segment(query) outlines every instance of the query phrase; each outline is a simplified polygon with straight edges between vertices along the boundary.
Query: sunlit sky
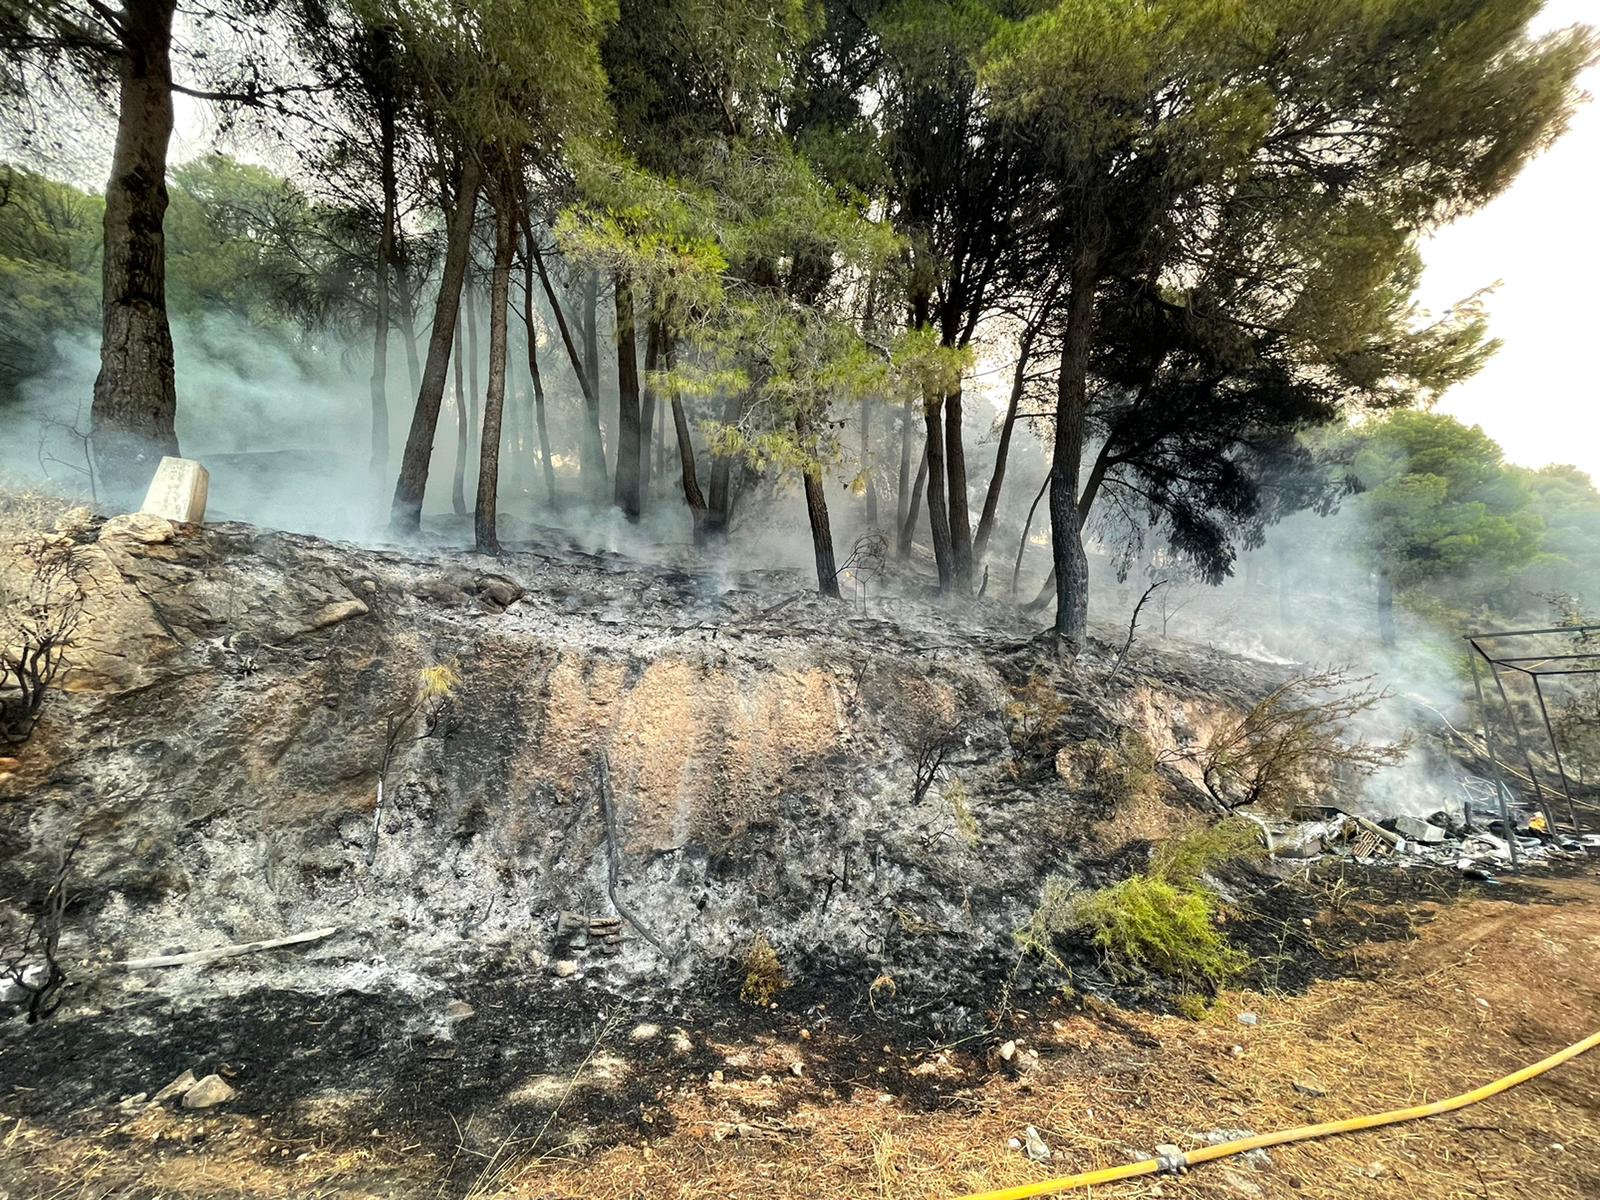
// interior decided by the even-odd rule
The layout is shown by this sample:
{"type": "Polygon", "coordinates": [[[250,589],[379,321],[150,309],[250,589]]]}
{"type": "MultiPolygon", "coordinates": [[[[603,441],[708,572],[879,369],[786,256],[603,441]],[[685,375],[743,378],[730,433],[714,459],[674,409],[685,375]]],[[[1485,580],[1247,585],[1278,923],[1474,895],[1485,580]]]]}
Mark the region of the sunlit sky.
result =
{"type": "MultiPolygon", "coordinates": [[[[1489,205],[1439,232],[1423,248],[1426,264],[1422,301],[1437,311],[1484,286],[1500,284],[1487,299],[1491,331],[1505,343],[1480,374],[1445,395],[1438,409],[1483,428],[1502,445],[1511,461],[1535,467],[1552,462],[1571,462],[1600,480],[1600,317],[1593,299],[1600,274],[1600,104],[1594,100],[1582,105],[1564,138],[1525,168],[1512,187],[1489,205]]],[[[1581,22],[1600,22],[1598,0],[1550,0],[1534,29],[1541,32],[1581,22]]],[[[1587,91],[1600,94],[1600,68],[1591,68],[1582,82],[1587,91]]]]}

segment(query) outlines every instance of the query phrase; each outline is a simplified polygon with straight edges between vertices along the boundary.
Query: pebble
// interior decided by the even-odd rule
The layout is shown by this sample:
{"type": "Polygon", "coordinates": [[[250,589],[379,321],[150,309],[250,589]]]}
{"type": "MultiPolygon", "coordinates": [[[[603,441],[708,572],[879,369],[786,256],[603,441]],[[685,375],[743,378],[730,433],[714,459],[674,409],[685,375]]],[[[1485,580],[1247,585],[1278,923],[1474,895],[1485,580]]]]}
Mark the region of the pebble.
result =
{"type": "Polygon", "coordinates": [[[1004,1043],[1000,1048],[999,1053],[1002,1059],[1008,1062],[1013,1059],[1017,1051],[1016,1041],[1012,1040],[1004,1043]]]}
{"type": "Polygon", "coordinates": [[[1237,1059],[1244,1055],[1244,1049],[1241,1045],[1235,1044],[1230,1048],[1230,1054],[1237,1059]]]}
{"type": "Polygon", "coordinates": [[[210,1074],[201,1079],[185,1092],[181,1103],[185,1108],[194,1109],[209,1108],[232,1099],[238,1093],[218,1075],[210,1074]]]}
{"type": "Polygon", "coordinates": [[[790,1063],[789,1070],[792,1075],[798,1077],[803,1075],[803,1064],[798,1061],[790,1063]]]}
{"type": "Polygon", "coordinates": [[[1017,1137],[1013,1137],[1008,1140],[1008,1148],[1013,1151],[1021,1151],[1023,1148],[1023,1142],[1017,1137]]]}
{"type": "Polygon", "coordinates": [[[1041,1162],[1051,1161],[1052,1151],[1035,1127],[1029,1125],[1024,1132],[1026,1152],[1031,1160],[1041,1162]]]}
{"type": "Polygon", "coordinates": [[[661,1031],[659,1025],[651,1022],[644,1022],[635,1026],[630,1033],[630,1040],[637,1042],[643,1042],[653,1040],[659,1036],[661,1031]]]}
{"type": "Polygon", "coordinates": [[[163,1103],[168,1100],[181,1097],[197,1083],[197,1077],[192,1070],[186,1070],[157,1092],[152,1099],[153,1103],[163,1103]]]}
{"type": "Polygon", "coordinates": [[[552,971],[559,978],[569,978],[577,974],[578,966],[576,962],[571,960],[558,960],[553,964],[552,971]]]}
{"type": "Polygon", "coordinates": [[[1258,1023],[1258,1016],[1253,1012],[1242,1012],[1237,1018],[1239,1023],[1248,1026],[1256,1026],[1258,1023]]]}
{"type": "Polygon", "coordinates": [[[462,1000],[453,1000],[445,1006],[444,1015],[446,1020],[452,1022],[468,1019],[475,1015],[475,1010],[472,1005],[462,1000]]]}

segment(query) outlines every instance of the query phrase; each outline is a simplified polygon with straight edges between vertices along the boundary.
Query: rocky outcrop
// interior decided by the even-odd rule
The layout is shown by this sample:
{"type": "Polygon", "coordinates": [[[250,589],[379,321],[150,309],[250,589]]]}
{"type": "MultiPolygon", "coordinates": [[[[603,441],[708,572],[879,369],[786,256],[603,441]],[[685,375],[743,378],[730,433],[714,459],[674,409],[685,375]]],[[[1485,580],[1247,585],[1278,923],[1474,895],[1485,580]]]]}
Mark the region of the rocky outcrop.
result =
{"type": "Polygon", "coordinates": [[[1005,953],[1048,874],[1093,871],[1110,804],[1091,771],[1057,770],[1057,754],[1111,741],[1117,721],[1167,722],[1163,745],[1182,735],[1169,713],[1240,704],[1272,683],[1242,661],[1167,656],[1160,679],[1128,669],[1111,696],[1092,658],[1068,674],[997,609],[953,614],[916,601],[874,599],[861,609],[813,596],[799,575],[660,568],[550,547],[515,550],[493,561],[463,553],[359,548],[239,525],[182,526],[135,515],[107,521],[83,537],[92,604],[62,694],[53,697],[33,738],[0,778],[0,894],[24,898],[76,838],[74,953],[120,959],[260,939],[336,924],[346,932],[295,961],[334,985],[419,987],[436,965],[469,954],[506,954],[558,987],[567,975],[668,978],[740,951],[758,933],[811,968],[907,977],[1005,953]],[[1065,704],[1058,743],[1042,749],[1018,739],[1018,690],[1041,672],[1065,704]],[[577,946],[556,942],[561,912],[618,920],[624,910],[635,924],[577,946]],[[419,699],[423,671],[453,682],[419,699]]]}

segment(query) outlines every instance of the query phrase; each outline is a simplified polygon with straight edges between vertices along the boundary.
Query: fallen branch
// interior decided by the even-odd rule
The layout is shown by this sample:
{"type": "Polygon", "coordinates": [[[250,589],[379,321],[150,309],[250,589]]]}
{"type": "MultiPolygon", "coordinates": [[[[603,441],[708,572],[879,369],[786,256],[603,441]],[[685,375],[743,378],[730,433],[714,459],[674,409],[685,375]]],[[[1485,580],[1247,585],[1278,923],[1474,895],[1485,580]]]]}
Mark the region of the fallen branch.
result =
{"type": "Polygon", "coordinates": [[[598,760],[597,768],[600,799],[606,826],[608,867],[608,895],[618,915],[624,920],[664,957],[671,963],[676,963],[681,956],[671,953],[665,945],[647,930],[621,901],[616,890],[620,872],[620,853],[610,792],[607,756],[602,752],[598,760]]]}
{"type": "Polygon", "coordinates": [[[270,950],[303,945],[323,940],[339,932],[342,927],[332,926],[272,939],[228,945],[205,950],[114,962],[108,965],[113,969],[138,970],[189,965],[201,965],[224,959],[270,950]]]}
{"type": "Polygon", "coordinates": [[[1159,580],[1150,585],[1143,593],[1133,609],[1126,640],[1121,650],[1106,677],[1104,685],[1108,691],[1113,680],[1125,662],[1134,645],[1139,619],[1143,608],[1153,593],[1171,581],[1159,580]]]}

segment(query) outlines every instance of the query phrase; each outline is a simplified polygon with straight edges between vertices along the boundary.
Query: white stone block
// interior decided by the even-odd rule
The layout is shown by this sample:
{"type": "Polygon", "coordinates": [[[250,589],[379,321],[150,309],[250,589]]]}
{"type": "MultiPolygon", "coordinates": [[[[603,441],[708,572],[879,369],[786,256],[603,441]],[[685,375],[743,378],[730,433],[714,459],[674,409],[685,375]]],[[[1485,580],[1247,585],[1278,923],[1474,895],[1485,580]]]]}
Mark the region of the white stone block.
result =
{"type": "Polygon", "coordinates": [[[196,461],[165,455],[161,460],[139,511],[177,522],[198,524],[204,520],[210,474],[196,461]]]}

